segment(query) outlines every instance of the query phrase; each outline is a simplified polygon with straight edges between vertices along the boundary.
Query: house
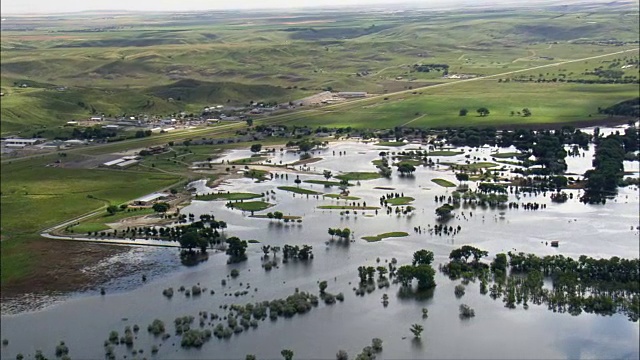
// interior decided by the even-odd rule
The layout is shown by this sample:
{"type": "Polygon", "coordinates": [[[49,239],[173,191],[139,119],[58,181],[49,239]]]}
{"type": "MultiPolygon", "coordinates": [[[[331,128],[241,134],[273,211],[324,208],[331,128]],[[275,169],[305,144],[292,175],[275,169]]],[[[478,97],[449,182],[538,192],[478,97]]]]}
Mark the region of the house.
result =
{"type": "Polygon", "coordinates": [[[346,98],[356,98],[365,97],[367,96],[367,92],[338,92],[337,96],[339,97],[346,98]]]}
{"type": "Polygon", "coordinates": [[[77,126],[78,124],[78,122],[76,121],[68,121],[65,126],[77,126]]]}
{"type": "Polygon", "coordinates": [[[553,241],[551,241],[551,246],[554,247],[559,247],[559,241],[555,240],[553,241]]]}
{"type": "Polygon", "coordinates": [[[101,117],[91,117],[90,120],[93,121],[101,121],[104,119],[101,117]]]}
{"type": "Polygon", "coordinates": [[[146,206],[151,205],[159,200],[163,199],[167,199],[168,195],[163,193],[152,193],[137,199],[133,200],[133,205],[146,206]]]}
{"type": "Polygon", "coordinates": [[[117,130],[119,127],[119,125],[106,125],[101,128],[112,130],[117,130]]]}

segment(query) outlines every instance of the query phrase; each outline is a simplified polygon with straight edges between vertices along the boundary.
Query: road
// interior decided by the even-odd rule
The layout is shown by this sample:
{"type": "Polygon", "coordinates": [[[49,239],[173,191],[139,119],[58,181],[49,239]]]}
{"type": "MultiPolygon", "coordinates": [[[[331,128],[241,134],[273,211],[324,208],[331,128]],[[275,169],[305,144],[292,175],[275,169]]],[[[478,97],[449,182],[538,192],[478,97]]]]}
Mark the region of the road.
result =
{"type": "MultiPolygon", "coordinates": [[[[131,148],[142,147],[169,141],[178,141],[196,137],[219,135],[227,133],[235,133],[235,130],[246,127],[243,121],[239,123],[224,124],[211,128],[194,129],[171,133],[157,135],[147,138],[125,140],[121,142],[94,145],[90,147],[84,147],[65,150],[66,153],[76,153],[89,149],[93,150],[98,149],[108,152],[110,148],[120,148],[124,144],[130,145],[131,148]]],[[[338,109],[381,99],[416,92],[415,88],[396,92],[372,96],[343,103],[326,105],[318,109],[304,109],[283,114],[275,115],[266,118],[254,120],[254,124],[272,125],[281,124],[299,119],[304,114],[338,109]]],[[[457,85],[463,83],[503,77],[514,74],[540,69],[560,66],[566,64],[612,56],[632,52],[638,52],[640,48],[635,48],[605,54],[564,61],[496,74],[432,85],[428,89],[438,88],[457,85]]],[[[3,159],[1,163],[31,159],[57,152],[56,150],[49,153],[43,153],[21,157],[3,159]]]]}

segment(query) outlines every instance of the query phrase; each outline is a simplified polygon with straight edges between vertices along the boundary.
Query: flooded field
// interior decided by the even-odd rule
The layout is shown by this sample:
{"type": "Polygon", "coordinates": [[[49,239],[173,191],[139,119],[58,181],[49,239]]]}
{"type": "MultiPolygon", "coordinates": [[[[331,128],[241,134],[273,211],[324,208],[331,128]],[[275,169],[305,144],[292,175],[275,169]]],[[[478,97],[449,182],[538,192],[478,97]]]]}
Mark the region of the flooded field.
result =
{"type": "MultiPolygon", "coordinates": [[[[448,261],[450,251],[462,245],[472,245],[489,252],[489,260],[497,253],[511,251],[548,255],[637,258],[639,251],[639,196],[637,187],[620,188],[618,196],[604,205],[585,205],[578,201],[580,190],[564,190],[575,195],[563,204],[552,203],[548,194],[509,194],[509,202],[546,204],[540,210],[460,208],[446,225],[461,229],[456,235],[437,235],[426,230],[437,224],[434,209],[440,205],[433,200],[437,196],[450,196],[456,187],[444,188],[431,180],[442,179],[458,184],[455,174],[443,165],[417,168],[413,176],[384,178],[354,181],[349,191],[358,200],[341,200],[280,190],[280,186],[300,187],[322,193],[339,193],[337,185],[329,188],[305,180],[323,180],[323,170],[330,170],[335,175],[348,172],[377,172],[371,161],[379,158],[379,153],[418,149],[419,144],[393,148],[355,142],[338,142],[312,155],[323,159],[294,170],[273,169],[274,179],[259,183],[245,177],[220,185],[215,191],[266,193],[265,201],[275,205],[254,215],[280,211],[286,216],[301,216],[302,222],[286,222],[273,219],[250,217],[251,213],[225,207],[225,201],[193,201],[180,212],[198,217],[206,213],[226,222],[225,235],[260,241],[247,246],[248,261],[228,266],[226,254],[211,252],[208,260],[194,267],[180,267],[176,249],[157,249],[134,252],[137,257],[165,264],[162,271],[149,270],[147,282],[142,283],[137,276],[113,281],[104,297],[97,292],[72,296],[39,310],[2,316],[2,337],[10,342],[0,350],[3,359],[14,359],[19,352],[32,359],[37,349],[52,358],[58,342],[65,341],[72,359],[104,358],[104,343],[113,329],[122,334],[126,326],[140,325],[132,347],[115,346],[116,358],[199,359],[243,359],[249,353],[261,358],[280,358],[281,349],[291,349],[299,359],[333,359],[340,348],[346,350],[352,358],[375,337],[382,339],[384,348],[377,358],[480,358],[594,358],[638,358],[640,327],[622,314],[607,316],[583,313],[578,316],[550,311],[544,304],[507,309],[502,302],[480,294],[478,283],[470,282],[463,298],[454,297],[454,288],[458,283],[437,272],[434,293],[418,298],[403,296],[397,283],[361,296],[354,295],[359,265],[384,266],[395,257],[399,264],[410,263],[413,252],[422,248],[435,252],[435,267],[448,261]],[[187,315],[197,318],[200,311],[226,316],[222,305],[243,304],[283,298],[299,290],[318,294],[318,281],[328,281],[327,292],[344,294],[344,301],[331,305],[320,304],[308,313],[274,321],[269,319],[227,339],[212,338],[199,349],[182,349],[174,330],[174,318],[187,315]],[[262,245],[281,246],[288,245],[313,245],[313,261],[290,261],[266,272],[262,267],[262,245]],[[360,203],[380,207],[380,197],[391,192],[416,199],[410,204],[416,209],[406,215],[380,210],[328,210],[318,206],[360,203]],[[206,288],[200,296],[187,296],[179,291],[170,299],[162,295],[164,289],[195,286],[206,288]],[[147,333],[147,327],[155,319],[163,320],[170,336],[166,341],[147,333]],[[327,228],[351,228],[352,242],[332,242],[327,228]],[[360,237],[404,230],[410,235],[368,243],[360,237]],[[476,317],[464,321],[458,317],[458,306],[464,302],[476,310],[476,317]],[[414,338],[409,329],[414,322],[425,326],[421,341],[414,338]],[[390,304],[385,308],[380,301],[386,292],[390,304]],[[237,278],[227,277],[233,268],[240,271],[237,278]],[[421,308],[428,308],[429,317],[423,320],[421,308]],[[550,241],[559,241],[559,247],[550,247],[550,241]],[[150,351],[156,344],[157,354],[150,351]]],[[[516,151],[486,147],[478,149],[460,148],[463,154],[433,157],[434,162],[463,164],[470,158],[480,162],[493,162],[491,154],[516,151]]],[[[582,174],[591,167],[594,145],[576,157],[567,157],[568,173],[582,174]]],[[[299,154],[276,150],[270,160],[272,164],[296,162],[299,154]]],[[[235,150],[215,162],[250,158],[249,150],[235,150]]],[[[638,161],[624,163],[626,171],[638,176],[638,161]]],[[[200,194],[213,191],[200,182],[191,184],[200,194]]],[[[497,162],[495,169],[505,168],[505,176],[513,165],[497,162]]],[[[94,271],[107,271],[109,264],[97,264],[94,271]]],[[[214,329],[207,321],[204,328],[214,329]]]]}

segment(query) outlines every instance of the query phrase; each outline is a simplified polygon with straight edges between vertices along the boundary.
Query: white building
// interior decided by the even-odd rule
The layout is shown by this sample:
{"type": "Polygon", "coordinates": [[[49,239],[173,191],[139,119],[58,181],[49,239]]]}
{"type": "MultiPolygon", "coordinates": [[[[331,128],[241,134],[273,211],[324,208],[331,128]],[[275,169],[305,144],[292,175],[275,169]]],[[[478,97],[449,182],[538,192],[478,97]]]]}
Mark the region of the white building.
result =
{"type": "Polygon", "coordinates": [[[168,197],[168,195],[163,193],[152,193],[134,200],[133,199],[133,203],[136,205],[149,205],[156,202],[157,200],[164,199],[168,197]]]}
{"type": "Polygon", "coordinates": [[[40,143],[44,141],[41,139],[31,139],[15,138],[5,139],[4,142],[5,146],[10,147],[21,147],[35,145],[40,143]]]}
{"type": "Polygon", "coordinates": [[[367,92],[338,92],[338,97],[347,98],[356,98],[365,97],[367,96],[367,92]]]}

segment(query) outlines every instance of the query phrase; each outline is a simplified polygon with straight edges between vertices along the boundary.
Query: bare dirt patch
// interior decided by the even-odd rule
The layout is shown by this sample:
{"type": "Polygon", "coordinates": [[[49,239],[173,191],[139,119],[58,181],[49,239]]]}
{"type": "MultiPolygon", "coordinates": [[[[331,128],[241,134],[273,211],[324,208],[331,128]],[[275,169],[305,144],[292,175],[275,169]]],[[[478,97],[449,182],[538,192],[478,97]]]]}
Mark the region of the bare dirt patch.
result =
{"type": "Polygon", "coordinates": [[[35,263],[34,267],[29,274],[17,281],[10,281],[2,285],[0,292],[0,299],[3,303],[7,300],[14,299],[25,294],[39,294],[69,292],[83,290],[109,280],[104,274],[89,274],[82,271],[88,264],[93,264],[110,257],[130,251],[130,247],[109,245],[94,244],[70,241],[66,242],[45,239],[31,240],[25,246],[25,250],[34,257],[42,260],[35,263]]]}

